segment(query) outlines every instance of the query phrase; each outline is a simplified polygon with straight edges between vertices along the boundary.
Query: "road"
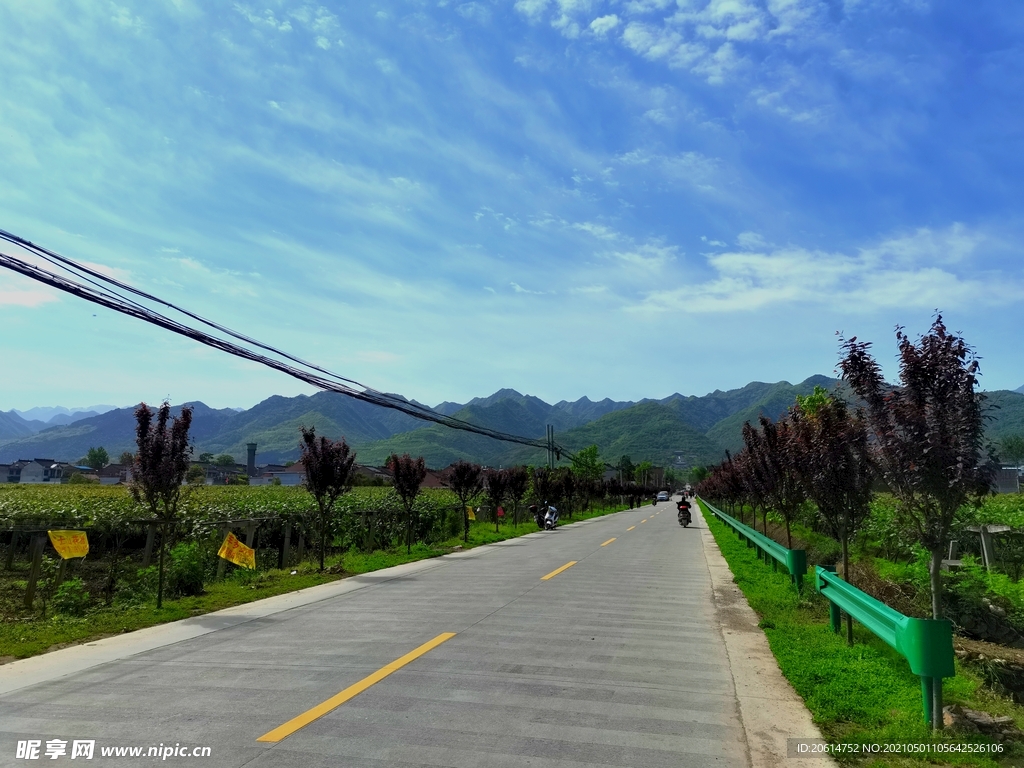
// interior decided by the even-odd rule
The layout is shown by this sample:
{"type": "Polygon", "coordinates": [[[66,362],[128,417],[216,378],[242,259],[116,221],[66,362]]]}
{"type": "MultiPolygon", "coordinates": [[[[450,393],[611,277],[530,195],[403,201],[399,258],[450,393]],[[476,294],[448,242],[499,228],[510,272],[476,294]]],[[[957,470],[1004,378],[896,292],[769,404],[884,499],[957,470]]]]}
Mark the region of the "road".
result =
{"type": "Polygon", "coordinates": [[[374,574],[306,591],[306,604],[271,603],[266,613],[200,616],[178,627],[150,631],[148,646],[120,645],[106,664],[82,660],[91,649],[66,649],[50,660],[30,660],[0,667],[0,765],[26,765],[14,755],[17,741],[66,739],[69,754],[74,740],[96,740],[94,765],[136,764],[138,759],[100,757],[100,747],[210,748],[211,757],[186,759],[172,754],[166,761],[218,766],[471,766],[553,768],[624,765],[633,768],[763,765],[747,713],[764,707],[743,705],[744,677],[762,673],[728,652],[732,630],[723,631],[723,615],[706,552],[709,536],[699,515],[690,529],[677,525],[672,504],[662,503],[374,574]],[[420,653],[393,671],[387,667],[418,649],[420,653]],[[326,701],[325,713],[309,711],[326,701]]]}

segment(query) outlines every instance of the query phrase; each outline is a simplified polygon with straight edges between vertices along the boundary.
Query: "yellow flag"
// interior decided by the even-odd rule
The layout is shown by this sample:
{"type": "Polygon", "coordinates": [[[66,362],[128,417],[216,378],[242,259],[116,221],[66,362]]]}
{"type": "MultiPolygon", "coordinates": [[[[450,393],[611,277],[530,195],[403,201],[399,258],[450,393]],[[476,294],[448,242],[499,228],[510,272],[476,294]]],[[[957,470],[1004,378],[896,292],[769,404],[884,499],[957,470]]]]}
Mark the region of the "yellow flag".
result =
{"type": "Polygon", "coordinates": [[[468,516],[468,520],[476,520],[475,512],[472,506],[467,506],[466,509],[468,516]]]}
{"type": "Polygon", "coordinates": [[[62,559],[69,559],[87,556],[89,548],[86,531],[56,530],[47,532],[54,547],[62,559]]]}
{"type": "Polygon", "coordinates": [[[232,533],[228,533],[218,553],[219,557],[223,558],[236,565],[250,569],[255,570],[256,566],[255,557],[255,550],[241,543],[232,533]]]}

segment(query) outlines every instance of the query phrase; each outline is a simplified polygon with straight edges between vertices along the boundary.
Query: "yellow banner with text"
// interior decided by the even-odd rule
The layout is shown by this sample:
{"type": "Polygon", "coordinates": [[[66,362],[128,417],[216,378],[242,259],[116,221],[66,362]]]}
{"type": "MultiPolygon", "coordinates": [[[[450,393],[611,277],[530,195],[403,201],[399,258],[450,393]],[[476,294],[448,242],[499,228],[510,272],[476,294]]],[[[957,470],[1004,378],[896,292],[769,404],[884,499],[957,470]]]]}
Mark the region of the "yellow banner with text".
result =
{"type": "Polygon", "coordinates": [[[250,569],[255,570],[256,566],[255,557],[255,550],[240,542],[232,533],[228,533],[218,553],[218,556],[238,566],[250,569]]]}
{"type": "Polygon", "coordinates": [[[48,531],[49,539],[62,559],[72,559],[86,556],[89,550],[86,531],[60,530],[48,531]]]}

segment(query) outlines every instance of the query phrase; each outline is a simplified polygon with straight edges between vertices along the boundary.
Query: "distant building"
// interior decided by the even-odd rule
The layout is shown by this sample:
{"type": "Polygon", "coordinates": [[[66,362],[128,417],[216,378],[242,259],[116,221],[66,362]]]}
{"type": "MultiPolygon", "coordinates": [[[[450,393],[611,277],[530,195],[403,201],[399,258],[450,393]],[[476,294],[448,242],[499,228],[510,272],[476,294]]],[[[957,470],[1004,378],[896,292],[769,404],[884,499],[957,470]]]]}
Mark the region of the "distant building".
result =
{"type": "Polygon", "coordinates": [[[129,479],[129,465],[111,463],[102,468],[96,473],[101,485],[114,485],[127,483],[129,479]]]}
{"type": "Polygon", "coordinates": [[[998,468],[994,484],[994,489],[996,493],[1015,493],[1020,491],[1019,472],[1019,467],[1004,467],[998,468]]]}
{"type": "Polygon", "coordinates": [[[59,484],[64,476],[67,464],[58,462],[51,459],[36,458],[31,460],[19,460],[7,466],[6,480],[10,483],[37,484],[48,483],[59,484]]]}

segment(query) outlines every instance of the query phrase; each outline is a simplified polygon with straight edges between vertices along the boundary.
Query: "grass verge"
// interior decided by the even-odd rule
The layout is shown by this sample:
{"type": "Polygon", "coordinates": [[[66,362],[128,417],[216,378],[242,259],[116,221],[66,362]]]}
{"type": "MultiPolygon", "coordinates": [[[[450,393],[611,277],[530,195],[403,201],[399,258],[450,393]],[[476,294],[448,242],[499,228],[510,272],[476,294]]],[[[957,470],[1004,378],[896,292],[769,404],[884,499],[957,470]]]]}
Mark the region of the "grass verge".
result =
{"type": "MultiPolygon", "coordinates": [[[[844,635],[836,635],[829,629],[827,602],[807,583],[799,596],[785,573],[772,571],[724,525],[702,507],[702,511],[737,584],[757,615],[781,670],[805,703],[828,742],[849,744],[928,743],[935,741],[954,745],[993,743],[985,737],[957,735],[945,732],[935,737],[923,722],[920,683],[903,658],[860,625],[855,625],[855,645],[847,646],[844,635]]],[[[979,678],[958,664],[956,677],[944,681],[945,703],[1014,717],[1019,728],[1024,722],[1024,708],[987,690],[979,678]]],[[[923,764],[990,767],[1020,765],[1024,750],[1018,745],[1007,745],[1001,755],[951,753],[929,756],[864,758],[839,756],[841,762],[879,768],[883,766],[919,766],[923,764]]]]}
{"type": "MultiPolygon", "coordinates": [[[[0,626],[0,664],[33,656],[57,649],[207,613],[381,569],[447,554],[459,547],[466,549],[510,539],[540,530],[532,520],[515,527],[508,523],[495,532],[493,523],[471,522],[468,543],[460,537],[432,544],[416,544],[408,554],[404,547],[367,553],[351,551],[327,557],[325,573],[317,572],[315,563],[308,560],[291,569],[248,572],[237,568],[225,579],[205,585],[204,594],[165,600],[162,609],[156,610],[154,599],[136,604],[122,604],[93,608],[80,618],[62,616],[7,619],[0,626]]],[[[24,591],[24,584],[8,576],[4,598],[15,601],[24,591]]],[[[567,524],[620,511],[624,507],[611,507],[575,515],[567,524]]]]}

